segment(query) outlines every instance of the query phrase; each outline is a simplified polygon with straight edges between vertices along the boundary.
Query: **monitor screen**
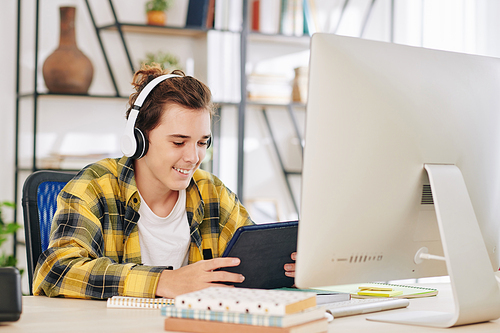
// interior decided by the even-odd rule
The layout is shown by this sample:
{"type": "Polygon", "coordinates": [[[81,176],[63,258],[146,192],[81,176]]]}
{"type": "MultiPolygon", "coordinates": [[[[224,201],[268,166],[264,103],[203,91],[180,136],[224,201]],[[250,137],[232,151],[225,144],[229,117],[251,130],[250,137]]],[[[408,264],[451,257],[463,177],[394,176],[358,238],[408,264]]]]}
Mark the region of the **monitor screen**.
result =
{"type": "MultiPolygon", "coordinates": [[[[419,250],[427,248],[429,255],[445,256],[428,174],[423,166],[427,164],[454,165],[460,170],[476,217],[481,242],[485,245],[484,257],[491,272],[499,268],[500,204],[500,59],[455,53],[326,34],[316,34],[312,37],[302,187],[301,212],[299,227],[296,283],[298,287],[315,287],[342,284],[448,275],[447,262],[437,260],[423,260],[420,264],[414,259],[419,250]]],[[[467,229],[456,238],[449,237],[448,244],[458,248],[468,243],[467,229]]]]}

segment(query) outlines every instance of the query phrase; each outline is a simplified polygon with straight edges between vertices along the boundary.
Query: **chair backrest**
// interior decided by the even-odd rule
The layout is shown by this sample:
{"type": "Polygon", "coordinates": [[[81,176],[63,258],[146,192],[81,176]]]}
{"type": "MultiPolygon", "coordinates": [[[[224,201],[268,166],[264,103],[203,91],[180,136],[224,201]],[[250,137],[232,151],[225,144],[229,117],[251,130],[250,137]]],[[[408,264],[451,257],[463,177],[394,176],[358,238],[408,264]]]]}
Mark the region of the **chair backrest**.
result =
{"type": "Polygon", "coordinates": [[[27,178],[24,184],[22,201],[24,221],[27,258],[27,269],[28,273],[30,294],[32,294],[32,284],[34,271],[38,258],[42,252],[48,248],[52,219],[57,207],[57,196],[68,181],[72,179],[75,175],[74,173],[41,170],[33,173],[27,178]]]}

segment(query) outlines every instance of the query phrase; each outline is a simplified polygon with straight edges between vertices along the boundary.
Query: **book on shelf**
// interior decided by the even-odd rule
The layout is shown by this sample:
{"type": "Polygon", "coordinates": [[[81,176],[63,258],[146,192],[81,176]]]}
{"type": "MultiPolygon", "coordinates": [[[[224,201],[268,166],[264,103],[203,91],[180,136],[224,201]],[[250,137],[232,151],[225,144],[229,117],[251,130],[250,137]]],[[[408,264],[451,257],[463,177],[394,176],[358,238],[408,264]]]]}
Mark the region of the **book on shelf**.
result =
{"type": "Polygon", "coordinates": [[[228,11],[228,25],[227,29],[234,32],[239,32],[242,30],[243,16],[243,0],[229,0],[228,4],[229,6],[227,13],[228,11]]]}
{"type": "Polygon", "coordinates": [[[298,36],[302,36],[304,33],[304,17],[303,0],[292,0],[293,4],[292,3],[293,9],[293,15],[292,13],[293,18],[292,23],[293,21],[293,35],[298,36]]]}
{"type": "Polygon", "coordinates": [[[256,32],[260,31],[259,25],[260,15],[260,0],[252,0],[251,5],[251,21],[250,19],[251,25],[250,23],[251,30],[256,32]]]}
{"type": "Polygon", "coordinates": [[[214,11],[215,15],[214,20],[214,28],[217,30],[227,30],[235,32],[240,32],[242,28],[243,16],[243,0],[215,0],[215,7],[214,11]]]}
{"type": "Polygon", "coordinates": [[[281,316],[258,314],[241,313],[225,311],[214,311],[198,309],[182,309],[175,306],[167,306],[161,308],[161,314],[169,318],[179,318],[196,320],[222,322],[228,323],[260,326],[281,327],[288,327],[297,325],[320,319],[325,317],[325,311],[323,307],[315,307],[292,314],[281,316]]]}
{"type": "Polygon", "coordinates": [[[294,0],[282,0],[281,2],[280,23],[280,27],[279,32],[284,35],[292,36],[294,33],[294,25],[293,27],[294,21],[294,0]]]}
{"type": "Polygon", "coordinates": [[[280,0],[265,0],[260,2],[258,10],[259,16],[258,20],[259,22],[259,32],[266,34],[278,34],[280,26],[280,11],[281,7],[280,0]]]}
{"type": "Polygon", "coordinates": [[[207,12],[206,27],[208,29],[212,29],[214,26],[215,6],[215,0],[209,0],[207,12]]]}
{"type": "Polygon", "coordinates": [[[319,289],[326,290],[350,293],[352,298],[365,298],[382,297],[405,298],[418,298],[438,295],[438,290],[433,288],[429,288],[421,286],[404,285],[380,283],[358,283],[356,284],[351,284],[323,287],[319,289]],[[375,290],[367,290],[370,287],[375,290]],[[381,288],[386,290],[376,290],[381,288]]]}
{"type": "Polygon", "coordinates": [[[165,330],[170,331],[202,333],[238,332],[239,333],[314,333],[327,332],[328,328],[327,318],[324,318],[293,326],[287,327],[280,327],[258,326],[241,324],[227,323],[212,321],[197,320],[181,318],[175,318],[171,317],[165,319],[165,330]]]}
{"type": "Polygon", "coordinates": [[[265,34],[280,34],[292,36],[313,35],[311,34],[317,31],[315,24],[315,6],[312,0],[252,0],[250,7],[250,26],[252,31],[259,32],[265,34]]]}
{"type": "Polygon", "coordinates": [[[316,9],[315,5],[314,0],[304,0],[304,5],[303,3],[304,11],[304,34],[307,34],[311,36],[315,33],[319,31],[318,27],[317,26],[316,9]]]}
{"type": "Polygon", "coordinates": [[[190,27],[207,28],[207,20],[209,9],[210,0],[189,0],[187,14],[186,22],[185,26],[190,27]]]}
{"type": "Polygon", "coordinates": [[[233,102],[238,103],[241,98],[241,93],[240,88],[241,84],[240,75],[240,61],[239,56],[240,44],[239,35],[225,31],[211,31],[207,37],[207,49],[208,47],[207,61],[212,65],[207,67],[208,84],[212,91],[213,100],[217,102],[233,102]]]}
{"type": "Polygon", "coordinates": [[[214,21],[214,29],[219,30],[223,30],[227,29],[228,23],[228,1],[230,0],[215,0],[214,21]]]}
{"type": "Polygon", "coordinates": [[[312,292],[300,292],[281,290],[267,290],[261,289],[239,288],[210,287],[205,289],[181,295],[175,298],[176,307],[187,309],[201,309],[215,311],[227,311],[241,313],[259,314],[276,315],[280,316],[299,312],[316,306],[316,294],[312,292]]]}
{"type": "Polygon", "coordinates": [[[269,74],[253,73],[248,75],[247,90],[247,97],[249,101],[272,103],[278,103],[285,104],[290,103],[292,94],[292,87],[290,79],[284,75],[274,74],[269,74]]]}
{"type": "Polygon", "coordinates": [[[107,308],[136,308],[157,309],[161,309],[162,307],[174,305],[174,299],[166,298],[142,298],[138,297],[116,296],[107,299],[107,308]]]}

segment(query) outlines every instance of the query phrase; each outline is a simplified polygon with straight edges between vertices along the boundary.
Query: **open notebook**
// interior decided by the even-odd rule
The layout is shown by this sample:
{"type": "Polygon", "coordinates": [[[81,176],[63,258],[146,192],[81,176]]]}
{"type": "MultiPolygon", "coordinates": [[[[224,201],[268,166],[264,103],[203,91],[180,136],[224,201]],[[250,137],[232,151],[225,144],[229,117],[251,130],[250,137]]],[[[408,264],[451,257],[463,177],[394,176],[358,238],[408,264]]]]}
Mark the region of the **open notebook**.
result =
{"type": "MultiPolygon", "coordinates": [[[[322,287],[317,289],[339,292],[343,292],[350,293],[352,298],[370,298],[378,296],[359,295],[358,292],[360,292],[360,287],[387,287],[395,291],[402,291],[402,293],[398,295],[391,295],[391,297],[396,298],[418,298],[423,297],[434,296],[438,294],[438,290],[436,289],[417,286],[403,285],[390,284],[380,283],[356,283],[358,284],[336,285],[337,286],[322,287]]],[[[384,297],[384,295],[380,295],[380,296],[384,297]]]]}

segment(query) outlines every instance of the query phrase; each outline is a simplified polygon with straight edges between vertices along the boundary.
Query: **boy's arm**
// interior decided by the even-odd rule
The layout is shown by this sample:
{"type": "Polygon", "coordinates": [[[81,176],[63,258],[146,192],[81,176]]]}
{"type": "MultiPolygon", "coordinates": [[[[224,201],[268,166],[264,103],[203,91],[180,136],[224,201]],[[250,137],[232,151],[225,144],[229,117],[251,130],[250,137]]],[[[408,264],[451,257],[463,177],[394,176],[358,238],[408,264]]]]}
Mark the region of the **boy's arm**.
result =
{"type": "MultiPolygon", "coordinates": [[[[112,237],[105,240],[100,220],[91,210],[88,204],[81,199],[64,192],[58,199],[58,209],[53,219],[50,246],[40,257],[34,274],[33,289],[35,295],[60,296],[68,297],[102,299],[117,295],[144,297],[154,297],[158,280],[163,267],[154,267],[118,262],[119,255],[123,255],[124,237],[121,230],[111,229],[112,237]],[[113,258],[105,256],[105,246],[116,249],[117,257],[113,258]]],[[[140,256],[140,248],[136,249],[140,256]]]]}

